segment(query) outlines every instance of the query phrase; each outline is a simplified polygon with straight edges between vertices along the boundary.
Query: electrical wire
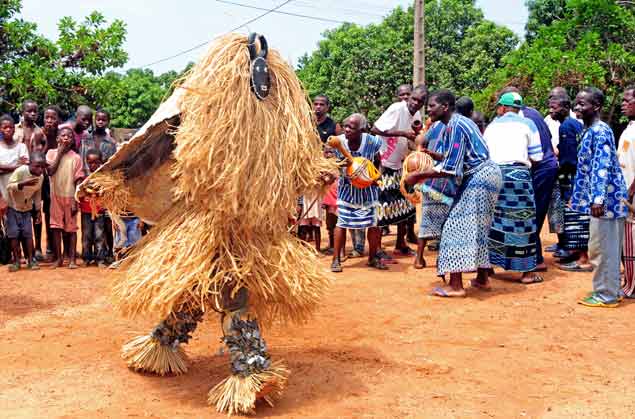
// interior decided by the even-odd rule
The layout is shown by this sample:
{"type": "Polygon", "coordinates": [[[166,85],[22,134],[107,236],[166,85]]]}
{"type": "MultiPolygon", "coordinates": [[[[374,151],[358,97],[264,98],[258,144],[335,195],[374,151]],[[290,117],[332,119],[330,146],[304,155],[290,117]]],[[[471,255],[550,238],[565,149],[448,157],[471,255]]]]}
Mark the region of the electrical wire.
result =
{"type": "MultiPolygon", "coordinates": [[[[350,22],[338,20],[307,15],[303,14],[287,12],[279,11],[273,11],[272,13],[280,14],[309,19],[319,21],[331,23],[337,23],[339,24],[350,23],[350,22]]],[[[215,0],[216,2],[226,4],[247,8],[257,10],[268,10],[268,9],[256,6],[249,5],[230,1],[226,0],[215,0]]]]}
{"type": "MultiPolygon", "coordinates": [[[[271,9],[261,9],[266,11],[265,12],[233,28],[225,33],[233,32],[242,28],[258,20],[267,15],[275,12],[279,9],[288,4],[294,0],[286,0],[275,7],[271,9]]],[[[193,51],[202,47],[208,44],[212,40],[209,40],[182,51],[172,55],[156,61],[144,65],[138,68],[144,68],[152,66],[175,58],[193,51]]]]}

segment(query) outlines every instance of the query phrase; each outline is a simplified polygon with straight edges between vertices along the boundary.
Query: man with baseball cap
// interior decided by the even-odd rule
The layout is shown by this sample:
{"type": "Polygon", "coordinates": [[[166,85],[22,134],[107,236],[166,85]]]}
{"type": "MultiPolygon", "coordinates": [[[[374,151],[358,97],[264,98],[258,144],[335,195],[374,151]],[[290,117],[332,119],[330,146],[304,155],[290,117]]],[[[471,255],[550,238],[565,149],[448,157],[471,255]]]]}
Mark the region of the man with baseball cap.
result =
{"type": "Polygon", "coordinates": [[[538,129],[532,121],[519,115],[519,111],[523,106],[523,98],[516,92],[508,92],[501,96],[497,104],[497,118],[485,129],[484,138],[489,149],[491,160],[500,166],[503,177],[503,186],[499,194],[489,236],[489,261],[507,271],[521,272],[520,282],[528,284],[542,282],[542,277],[532,273],[537,264],[536,239],[536,206],[530,168],[544,158],[538,129]]]}

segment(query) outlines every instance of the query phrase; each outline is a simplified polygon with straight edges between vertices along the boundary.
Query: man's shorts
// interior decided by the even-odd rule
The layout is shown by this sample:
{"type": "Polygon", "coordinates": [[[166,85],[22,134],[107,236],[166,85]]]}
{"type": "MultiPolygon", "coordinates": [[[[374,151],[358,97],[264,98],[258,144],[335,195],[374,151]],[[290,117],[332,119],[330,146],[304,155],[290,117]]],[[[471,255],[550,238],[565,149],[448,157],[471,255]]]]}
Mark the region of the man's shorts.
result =
{"type": "Polygon", "coordinates": [[[71,211],[73,203],[73,198],[67,198],[51,195],[50,220],[50,228],[55,229],[61,229],[68,233],[74,233],[78,231],[78,226],[77,221],[78,213],[72,214],[71,211]]]}
{"type": "Polygon", "coordinates": [[[9,207],[7,211],[6,220],[6,234],[9,239],[16,239],[20,236],[25,239],[30,239],[32,236],[32,219],[30,211],[22,212],[9,207]]]}

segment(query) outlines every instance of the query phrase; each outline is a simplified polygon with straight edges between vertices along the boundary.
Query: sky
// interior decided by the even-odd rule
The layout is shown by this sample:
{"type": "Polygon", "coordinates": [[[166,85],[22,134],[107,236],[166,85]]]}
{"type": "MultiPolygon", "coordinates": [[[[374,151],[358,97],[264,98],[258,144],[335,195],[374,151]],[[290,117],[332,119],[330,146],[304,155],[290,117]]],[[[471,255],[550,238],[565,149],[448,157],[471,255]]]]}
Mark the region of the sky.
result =
{"type": "MultiPolygon", "coordinates": [[[[62,16],[70,16],[80,21],[95,9],[104,14],[107,20],[122,19],[127,25],[127,37],[125,48],[129,55],[129,60],[124,69],[144,66],[173,55],[210,40],[264,13],[264,11],[242,7],[215,0],[152,0],[109,0],[105,1],[87,0],[22,0],[22,18],[37,23],[39,32],[51,39],[57,39],[57,23],[62,16]]],[[[265,35],[270,46],[277,49],[290,62],[295,64],[301,56],[314,50],[324,31],[339,26],[337,22],[324,22],[293,16],[271,13],[237,31],[245,34],[255,31],[265,35]]],[[[293,0],[277,10],[284,12],[307,15],[329,20],[353,22],[362,25],[378,22],[396,6],[406,6],[413,1],[402,0],[293,0]]],[[[527,11],[523,0],[506,0],[501,8],[501,0],[477,0],[477,5],[483,10],[485,18],[508,27],[522,37],[527,18],[527,11]]],[[[189,61],[195,61],[206,50],[205,46],[163,62],[149,66],[156,74],[171,70],[181,71],[189,61]]],[[[285,0],[230,0],[233,2],[271,10],[285,0]]]]}

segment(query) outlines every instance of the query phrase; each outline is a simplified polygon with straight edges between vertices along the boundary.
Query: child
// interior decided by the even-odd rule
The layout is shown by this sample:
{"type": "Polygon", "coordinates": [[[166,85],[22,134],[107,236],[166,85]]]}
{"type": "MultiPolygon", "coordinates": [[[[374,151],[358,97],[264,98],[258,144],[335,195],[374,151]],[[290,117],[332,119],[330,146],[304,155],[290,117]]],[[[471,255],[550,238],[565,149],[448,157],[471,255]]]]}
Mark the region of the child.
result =
{"type": "MultiPolygon", "coordinates": [[[[87,266],[93,263],[102,268],[106,267],[105,262],[105,233],[104,235],[106,217],[105,216],[105,209],[97,207],[96,203],[92,204],[86,197],[80,197],[79,204],[81,212],[82,250],[83,254],[82,258],[87,266]]],[[[87,175],[97,170],[102,165],[102,156],[99,150],[91,149],[86,152],[86,158],[88,169],[87,175]]]]}
{"type": "Polygon", "coordinates": [[[320,198],[312,195],[306,195],[302,197],[302,211],[299,215],[300,217],[298,224],[298,235],[301,240],[309,241],[309,234],[312,233],[315,241],[316,252],[319,252],[321,244],[321,233],[322,207],[320,198]]]}
{"type": "Polygon", "coordinates": [[[22,120],[16,127],[15,140],[17,142],[25,144],[29,153],[36,151],[43,151],[45,143],[45,139],[43,131],[36,123],[39,115],[38,104],[32,100],[25,100],[22,105],[22,120]]]}
{"type": "Polygon", "coordinates": [[[41,191],[43,180],[43,174],[46,168],[46,161],[44,155],[40,152],[32,152],[28,166],[24,165],[17,168],[11,175],[8,186],[8,207],[6,219],[7,237],[10,239],[14,262],[9,268],[10,273],[20,270],[20,249],[19,236],[23,238],[26,244],[25,249],[25,256],[27,263],[27,269],[40,269],[37,263],[33,258],[32,231],[32,218],[31,213],[32,207],[36,208],[35,223],[39,225],[41,214],[41,191]]]}
{"type": "Polygon", "coordinates": [[[22,143],[16,142],[14,138],[15,130],[15,123],[11,116],[3,114],[0,118],[0,196],[2,196],[5,202],[8,201],[7,190],[9,179],[14,170],[20,166],[28,163],[28,152],[26,146],[22,143]]]}
{"type": "Polygon", "coordinates": [[[61,249],[62,231],[68,233],[69,241],[68,251],[69,259],[69,268],[74,270],[78,267],[76,263],[77,219],[78,208],[74,196],[76,186],[84,177],[81,158],[77,153],[72,150],[74,135],[73,130],[68,127],[60,127],[57,141],[58,147],[47,152],[46,159],[49,164],[48,173],[50,177],[51,199],[50,224],[53,232],[55,261],[53,266],[62,267],[64,261],[61,249]]]}
{"type": "MultiPolygon", "coordinates": [[[[62,114],[60,109],[54,105],[49,105],[44,112],[44,121],[43,130],[46,141],[45,149],[43,152],[45,155],[48,150],[57,148],[58,127],[61,121],[62,114]]],[[[46,232],[46,260],[50,261],[53,256],[53,234],[50,225],[50,180],[46,171],[44,174],[44,181],[42,189],[42,209],[44,213],[44,221],[46,232]]],[[[36,257],[37,259],[39,249],[36,244],[36,257]]]]}
{"type": "Polygon", "coordinates": [[[591,215],[589,226],[589,257],[594,269],[593,292],[578,302],[587,307],[617,307],[621,298],[620,279],[621,254],[624,234],[624,220],[627,214],[627,209],[624,203],[627,197],[627,189],[618,160],[613,133],[610,127],[599,119],[605,98],[602,92],[595,88],[586,88],[577,95],[575,102],[575,110],[581,114],[585,127],[578,153],[578,164],[570,206],[575,211],[591,215]]]}

